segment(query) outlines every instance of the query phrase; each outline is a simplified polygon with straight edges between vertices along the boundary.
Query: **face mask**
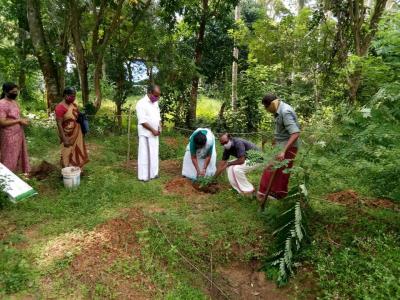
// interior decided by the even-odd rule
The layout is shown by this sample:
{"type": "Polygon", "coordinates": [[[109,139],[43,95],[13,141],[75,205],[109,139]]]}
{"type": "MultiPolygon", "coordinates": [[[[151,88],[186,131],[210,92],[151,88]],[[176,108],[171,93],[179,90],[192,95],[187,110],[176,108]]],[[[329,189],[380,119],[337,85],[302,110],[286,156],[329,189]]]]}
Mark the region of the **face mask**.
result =
{"type": "Polygon", "coordinates": [[[7,93],[7,97],[10,99],[16,100],[15,99],[17,98],[18,94],[19,93],[7,93]]]}
{"type": "Polygon", "coordinates": [[[158,101],[159,99],[159,97],[158,96],[150,95],[150,97],[149,97],[152,103],[154,103],[158,101]]]}
{"type": "Polygon", "coordinates": [[[223,147],[227,150],[229,150],[232,146],[232,141],[230,140],[229,142],[223,145],[223,147]]]}
{"type": "Polygon", "coordinates": [[[65,99],[66,103],[70,104],[74,102],[75,100],[75,96],[73,95],[69,95],[65,97],[65,99]]]}

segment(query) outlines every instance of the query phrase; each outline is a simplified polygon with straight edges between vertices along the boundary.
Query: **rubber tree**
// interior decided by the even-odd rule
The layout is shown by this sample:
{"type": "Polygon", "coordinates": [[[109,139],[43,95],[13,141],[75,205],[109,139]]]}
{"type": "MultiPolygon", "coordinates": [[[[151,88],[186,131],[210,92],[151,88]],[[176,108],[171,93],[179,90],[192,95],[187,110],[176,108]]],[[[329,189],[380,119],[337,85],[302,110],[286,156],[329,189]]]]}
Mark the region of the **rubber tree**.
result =
{"type": "Polygon", "coordinates": [[[71,11],[71,35],[73,46],[74,54],[76,61],[79,77],[82,100],[83,105],[86,106],[89,102],[89,96],[90,92],[89,85],[89,75],[88,77],[89,62],[87,56],[87,52],[84,45],[83,41],[81,24],[82,18],[84,11],[84,7],[76,0],[69,0],[69,7],[71,11]]]}
{"type": "MultiPolygon", "coordinates": [[[[226,1],[223,3],[217,0],[202,0],[201,5],[199,10],[199,16],[198,20],[195,44],[194,55],[194,65],[198,71],[201,67],[202,59],[203,55],[204,41],[206,30],[206,26],[208,21],[212,18],[221,18],[221,14],[228,10],[229,11],[237,5],[238,1],[226,1]]],[[[194,127],[196,120],[197,103],[198,95],[199,83],[200,75],[197,71],[192,78],[190,97],[190,102],[188,114],[187,119],[187,125],[190,127],[194,127]]]]}
{"type": "Polygon", "coordinates": [[[107,0],[102,0],[98,9],[97,5],[92,4],[92,12],[95,18],[95,23],[92,35],[92,52],[94,67],[94,80],[95,100],[94,105],[97,112],[100,109],[102,101],[101,81],[103,74],[103,68],[104,56],[106,52],[106,48],[108,45],[112,36],[119,26],[122,20],[121,16],[123,7],[125,0],[118,0],[115,8],[111,6],[107,0]],[[103,21],[108,10],[112,10],[112,16],[109,24],[104,24],[103,21]],[[100,34],[102,29],[104,34],[100,34]]]}

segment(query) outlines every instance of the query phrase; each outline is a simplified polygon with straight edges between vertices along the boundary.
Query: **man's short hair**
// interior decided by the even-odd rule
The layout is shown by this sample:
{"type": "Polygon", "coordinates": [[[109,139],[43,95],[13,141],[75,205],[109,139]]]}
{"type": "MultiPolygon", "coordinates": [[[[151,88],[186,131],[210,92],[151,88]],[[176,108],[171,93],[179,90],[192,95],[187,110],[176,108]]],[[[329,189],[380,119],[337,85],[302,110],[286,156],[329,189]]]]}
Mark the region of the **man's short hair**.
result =
{"type": "Polygon", "coordinates": [[[226,132],[222,133],[219,135],[219,138],[221,138],[226,135],[228,138],[229,139],[233,138],[232,137],[230,133],[226,132]]]}
{"type": "Polygon", "coordinates": [[[267,96],[266,94],[262,100],[262,104],[266,107],[267,107],[275,100],[279,98],[274,94],[267,94],[267,96]]]}
{"type": "Polygon", "coordinates": [[[147,89],[147,93],[149,94],[153,93],[156,89],[157,88],[159,88],[159,86],[155,84],[152,84],[148,86],[147,89]]]}

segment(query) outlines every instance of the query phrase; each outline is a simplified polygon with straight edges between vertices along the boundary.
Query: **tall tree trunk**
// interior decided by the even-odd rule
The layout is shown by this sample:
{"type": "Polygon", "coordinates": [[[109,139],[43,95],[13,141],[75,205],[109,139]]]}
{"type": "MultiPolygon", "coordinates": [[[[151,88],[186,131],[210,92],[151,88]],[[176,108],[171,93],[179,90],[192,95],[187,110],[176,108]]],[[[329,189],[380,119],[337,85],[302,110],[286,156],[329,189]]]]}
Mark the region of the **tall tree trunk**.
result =
{"type": "MultiPolygon", "coordinates": [[[[198,72],[201,64],[203,48],[204,38],[206,25],[208,14],[208,6],[209,0],[202,0],[202,14],[200,22],[199,30],[197,36],[194,58],[196,68],[196,72],[198,72]]],[[[187,126],[191,127],[195,124],[196,120],[197,100],[198,95],[199,79],[199,74],[197,73],[192,77],[192,83],[190,97],[190,101],[187,122],[187,126]]]]}
{"type": "MultiPolygon", "coordinates": [[[[352,31],[354,39],[355,54],[359,57],[364,57],[368,55],[368,50],[377,31],[379,22],[384,12],[388,0],[376,0],[375,5],[368,22],[365,19],[365,9],[363,1],[353,0],[350,3],[350,17],[352,21],[352,31]],[[366,26],[367,30],[364,30],[366,26]]],[[[362,81],[362,67],[358,64],[353,72],[347,79],[349,87],[349,97],[352,104],[356,103],[357,99],[357,94],[362,81]]]]}
{"type": "Polygon", "coordinates": [[[81,17],[81,11],[79,10],[75,0],[70,0],[71,14],[71,33],[72,41],[74,45],[74,51],[76,60],[80,83],[80,87],[82,95],[82,102],[85,107],[89,102],[89,93],[90,95],[88,76],[88,64],[85,49],[82,42],[81,35],[80,23],[81,17]]]}
{"type": "Polygon", "coordinates": [[[133,83],[133,75],[132,68],[130,60],[129,62],[126,62],[126,66],[125,67],[127,71],[128,77],[128,81],[131,83],[133,83]]]}
{"type": "Polygon", "coordinates": [[[349,94],[350,102],[353,104],[355,104],[357,100],[357,95],[359,87],[360,87],[362,75],[362,72],[360,68],[358,68],[349,76],[348,80],[349,90],[349,94]]]}
{"type": "Polygon", "coordinates": [[[300,13],[300,11],[304,8],[305,4],[306,1],[304,0],[298,0],[297,3],[298,13],[300,13]]]}
{"type": "Polygon", "coordinates": [[[69,27],[70,23],[69,20],[69,16],[65,16],[65,20],[64,29],[60,37],[60,41],[61,55],[61,59],[62,59],[59,64],[58,71],[59,85],[60,93],[64,90],[65,86],[65,75],[67,64],[67,57],[69,50],[69,27]]]}
{"type": "Polygon", "coordinates": [[[150,64],[146,64],[147,73],[148,79],[149,77],[149,82],[150,84],[154,84],[153,68],[153,64],[151,62],[150,64]]]}
{"type": "MultiPolygon", "coordinates": [[[[238,72],[238,68],[239,50],[237,46],[235,45],[233,52],[232,74],[232,90],[231,101],[232,109],[235,110],[237,109],[237,103],[238,99],[237,92],[238,72]]],[[[238,4],[235,9],[235,20],[237,23],[240,19],[240,8],[238,4]]]]}
{"type": "Polygon", "coordinates": [[[117,81],[116,87],[117,91],[116,96],[117,99],[115,99],[116,107],[116,111],[118,123],[118,127],[121,131],[122,127],[122,109],[124,93],[125,78],[123,76],[125,75],[122,71],[122,78],[120,75],[117,81]]]}
{"type": "Polygon", "coordinates": [[[96,63],[94,73],[94,81],[95,99],[95,103],[94,105],[97,112],[100,109],[102,101],[101,81],[103,73],[102,59],[96,63]]]}
{"type": "Polygon", "coordinates": [[[122,21],[121,17],[123,5],[126,0],[118,0],[117,3],[111,24],[109,26],[102,37],[100,39],[100,25],[104,16],[104,10],[108,2],[104,0],[100,2],[100,8],[98,13],[96,12],[98,7],[94,7],[94,12],[96,15],[96,21],[95,28],[93,32],[92,45],[92,51],[94,59],[95,65],[94,78],[95,100],[94,106],[97,112],[100,108],[102,103],[101,81],[103,73],[103,64],[104,56],[112,36],[119,27],[122,21]]]}
{"type": "Polygon", "coordinates": [[[25,100],[29,97],[29,93],[26,89],[26,75],[27,69],[26,62],[26,58],[29,53],[29,46],[28,37],[29,27],[27,17],[27,12],[26,1],[16,1],[15,5],[17,10],[18,28],[18,35],[16,44],[19,63],[18,78],[18,84],[22,98],[25,100]]]}
{"type": "Polygon", "coordinates": [[[52,104],[60,100],[61,96],[61,92],[59,79],[59,75],[56,64],[49,49],[45,36],[40,11],[40,0],[27,0],[27,14],[29,25],[31,38],[35,52],[37,58],[44,77],[47,95],[47,107],[50,111],[52,108],[52,104]]]}

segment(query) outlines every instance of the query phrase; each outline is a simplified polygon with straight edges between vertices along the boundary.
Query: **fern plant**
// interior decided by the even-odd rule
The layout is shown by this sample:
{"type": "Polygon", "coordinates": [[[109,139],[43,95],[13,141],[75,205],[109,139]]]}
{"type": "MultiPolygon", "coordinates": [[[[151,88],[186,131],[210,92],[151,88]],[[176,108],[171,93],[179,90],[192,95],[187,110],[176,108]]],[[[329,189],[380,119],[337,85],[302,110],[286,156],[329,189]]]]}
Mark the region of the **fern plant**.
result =
{"type": "Polygon", "coordinates": [[[267,259],[267,265],[264,267],[272,266],[278,268],[278,273],[277,284],[280,286],[287,284],[289,278],[294,272],[295,257],[301,250],[304,243],[308,238],[308,232],[306,224],[305,212],[308,208],[308,193],[305,185],[303,184],[290,190],[289,194],[285,199],[289,206],[290,207],[280,214],[277,220],[277,229],[272,233],[276,238],[277,248],[280,249],[267,259]]]}

